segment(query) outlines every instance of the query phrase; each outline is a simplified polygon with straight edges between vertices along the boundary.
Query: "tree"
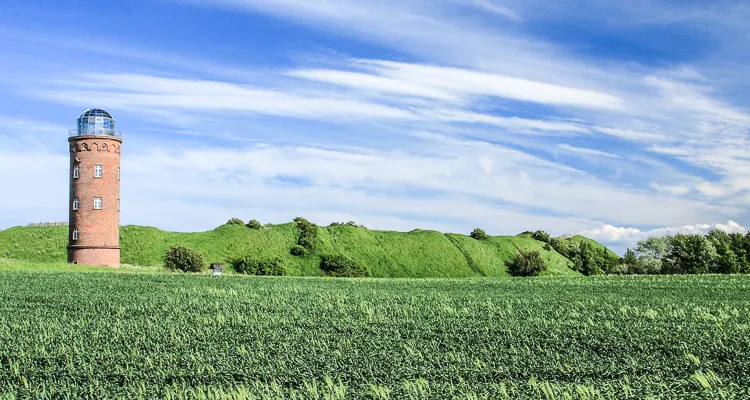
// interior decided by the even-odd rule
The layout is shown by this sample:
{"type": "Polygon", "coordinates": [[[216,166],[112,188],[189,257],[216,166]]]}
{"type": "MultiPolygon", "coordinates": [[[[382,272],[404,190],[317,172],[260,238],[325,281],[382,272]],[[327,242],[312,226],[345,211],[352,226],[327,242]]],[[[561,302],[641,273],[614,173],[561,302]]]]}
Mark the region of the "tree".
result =
{"type": "Polygon", "coordinates": [[[573,259],[574,264],[573,269],[580,272],[585,276],[603,274],[605,266],[606,259],[602,258],[601,254],[598,254],[590,243],[586,242],[581,242],[579,245],[578,250],[573,259]]]}
{"type": "Polygon", "coordinates": [[[715,264],[718,258],[718,254],[715,247],[709,239],[700,235],[692,235],[678,234],[673,237],[671,241],[671,248],[665,259],[665,266],[668,273],[683,274],[699,274],[708,273],[715,270],[715,264]]]}
{"type": "Polygon", "coordinates": [[[637,256],[640,269],[647,274],[658,274],[662,273],[662,269],[666,255],[668,254],[671,248],[672,236],[667,235],[662,237],[648,237],[647,239],[639,241],[635,250],[637,256]]]}
{"type": "Polygon", "coordinates": [[[733,248],[734,241],[732,236],[726,232],[716,229],[712,229],[707,233],[706,237],[716,249],[717,255],[715,263],[712,265],[713,269],[709,270],[709,272],[716,273],[722,273],[726,274],[739,273],[742,268],[739,258],[733,248]]]}
{"type": "Polygon", "coordinates": [[[551,239],[551,236],[546,232],[542,230],[538,230],[534,232],[533,232],[531,236],[533,239],[547,243],[549,243],[551,239]]]}
{"type": "Polygon", "coordinates": [[[228,220],[227,225],[244,225],[244,223],[241,219],[237,218],[232,218],[228,220]]]}
{"type": "Polygon", "coordinates": [[[489,236],[483,230],[479,228],[475,228],[471,233],[470,236],[474,239],[479,240],[483,240],[487,238],[489,236]]]}
{"type": "Polygon", "coordinates": [[[573,242],[566,241],[558,238],[551,238],[549,241],[549,245],[556,251],[560,254],[569,259],[572,259],[577,251],[577,243],[573,242]]]}
{"type": "Polygon", "coordinates": [[[750,231],[745,235],[738,233],[731,233],[730,235],[731,246],[737,258],[740,273],[750,273],[750,231]]]}
{"type": "Polygon", "coordinates": [[[294,220],[301,232],[298,240],[298,244],[310,250],[314,250],[317,236],[317,225],[314,224],[301,217],[296,217],[294,220]]]}
{"type": "Polygon", "coordinates": [[[260,222],[255,219],[251,219],[246,225],[247,227],[251,229],[260,230],[262,226],[260,222]]]}
{"type": "Polygon", "coordinates": [[[205,268],[201,254],[194,250],[184,246],[175,245],[170,247],[166,252],[164,258],[164,267],[170,270],[179,270],[185,272],[200,272],[205,268]]]}
{"type": "Polygon", "coordinates": [[[634,274],[642,274],[647,273],[645,269],[638,258],[635,251],[629,248],[627,248],[625,253],[623,257],[621,258],[619,263],[622,268],[620,268],[621,273],[634,274]]]}
{"type": "Polygon", "coordinates": [[[508,272],[514,276],[537,276],[542,272],[547,270],[547,266],[539,251],[520,251],[514,258],[508,267],[508,272]]]}

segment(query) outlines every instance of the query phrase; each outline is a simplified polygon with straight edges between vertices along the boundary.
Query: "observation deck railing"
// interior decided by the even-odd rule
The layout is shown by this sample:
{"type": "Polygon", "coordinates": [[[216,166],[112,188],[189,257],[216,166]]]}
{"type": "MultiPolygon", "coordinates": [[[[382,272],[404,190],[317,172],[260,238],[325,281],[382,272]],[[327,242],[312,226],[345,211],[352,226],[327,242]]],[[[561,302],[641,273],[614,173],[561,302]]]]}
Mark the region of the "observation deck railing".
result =
{"type": "Polygon", "coordinates": [[[69,132],[69,137],[86,136],[97,136],[114,137],[118,137],[118,138],[122,136],[122,132],[113,130],[109,130],[97,132],[81,132],[77,129],[70,129],[69,132]]]}

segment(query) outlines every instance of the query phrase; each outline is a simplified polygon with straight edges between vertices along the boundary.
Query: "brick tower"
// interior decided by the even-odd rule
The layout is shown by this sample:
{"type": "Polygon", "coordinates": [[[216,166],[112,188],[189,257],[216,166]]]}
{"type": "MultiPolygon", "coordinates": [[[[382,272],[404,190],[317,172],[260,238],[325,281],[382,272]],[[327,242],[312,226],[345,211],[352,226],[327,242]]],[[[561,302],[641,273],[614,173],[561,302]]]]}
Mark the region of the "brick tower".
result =
{"type": "Polygon", "coordinates": [[[88,109],[81,114],[77,121],[77,129],[69,131],[70,161],[69,236],[68,255],[68,262],[82,265],[120,267],[119,226],[120,162],[121,134],[115,130],[115,121],[109,113],[100,109],[88,109]]]}

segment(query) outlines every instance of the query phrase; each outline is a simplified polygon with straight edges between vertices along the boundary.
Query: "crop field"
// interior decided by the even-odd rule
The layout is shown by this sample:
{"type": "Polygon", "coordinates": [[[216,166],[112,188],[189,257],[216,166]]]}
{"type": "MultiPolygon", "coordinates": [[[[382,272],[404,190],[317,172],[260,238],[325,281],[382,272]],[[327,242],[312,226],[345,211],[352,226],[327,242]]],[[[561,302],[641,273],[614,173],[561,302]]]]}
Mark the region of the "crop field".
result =
{"type": "Polygon", "coordinates": [[[0,271],[0,399],[116,398],[361,399],[464,399],[705,398],[748,398],[750,390],[750,277],[724,276],[454,279],[366,279],[226,276],[54,271],[0,271]]]}

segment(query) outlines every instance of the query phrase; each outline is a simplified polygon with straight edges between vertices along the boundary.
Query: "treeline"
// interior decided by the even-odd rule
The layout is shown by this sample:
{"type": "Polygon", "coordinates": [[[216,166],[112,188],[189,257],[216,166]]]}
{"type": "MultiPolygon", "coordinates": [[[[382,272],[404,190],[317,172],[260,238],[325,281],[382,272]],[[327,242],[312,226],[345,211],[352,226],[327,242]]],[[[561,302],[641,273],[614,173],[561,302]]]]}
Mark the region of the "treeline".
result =
{"type": "Polygon", "coordinates": [[[628,248],[624,255],[610,273],[617,274],[704,274],[708,273],[725,274],[750,273],[750,231],[746,234],[736,233],[728,233],[714,228],[705,235],[691,234],[680,234],[661,237],[650,237],[637,243],[634,249],[628,248]]]}

